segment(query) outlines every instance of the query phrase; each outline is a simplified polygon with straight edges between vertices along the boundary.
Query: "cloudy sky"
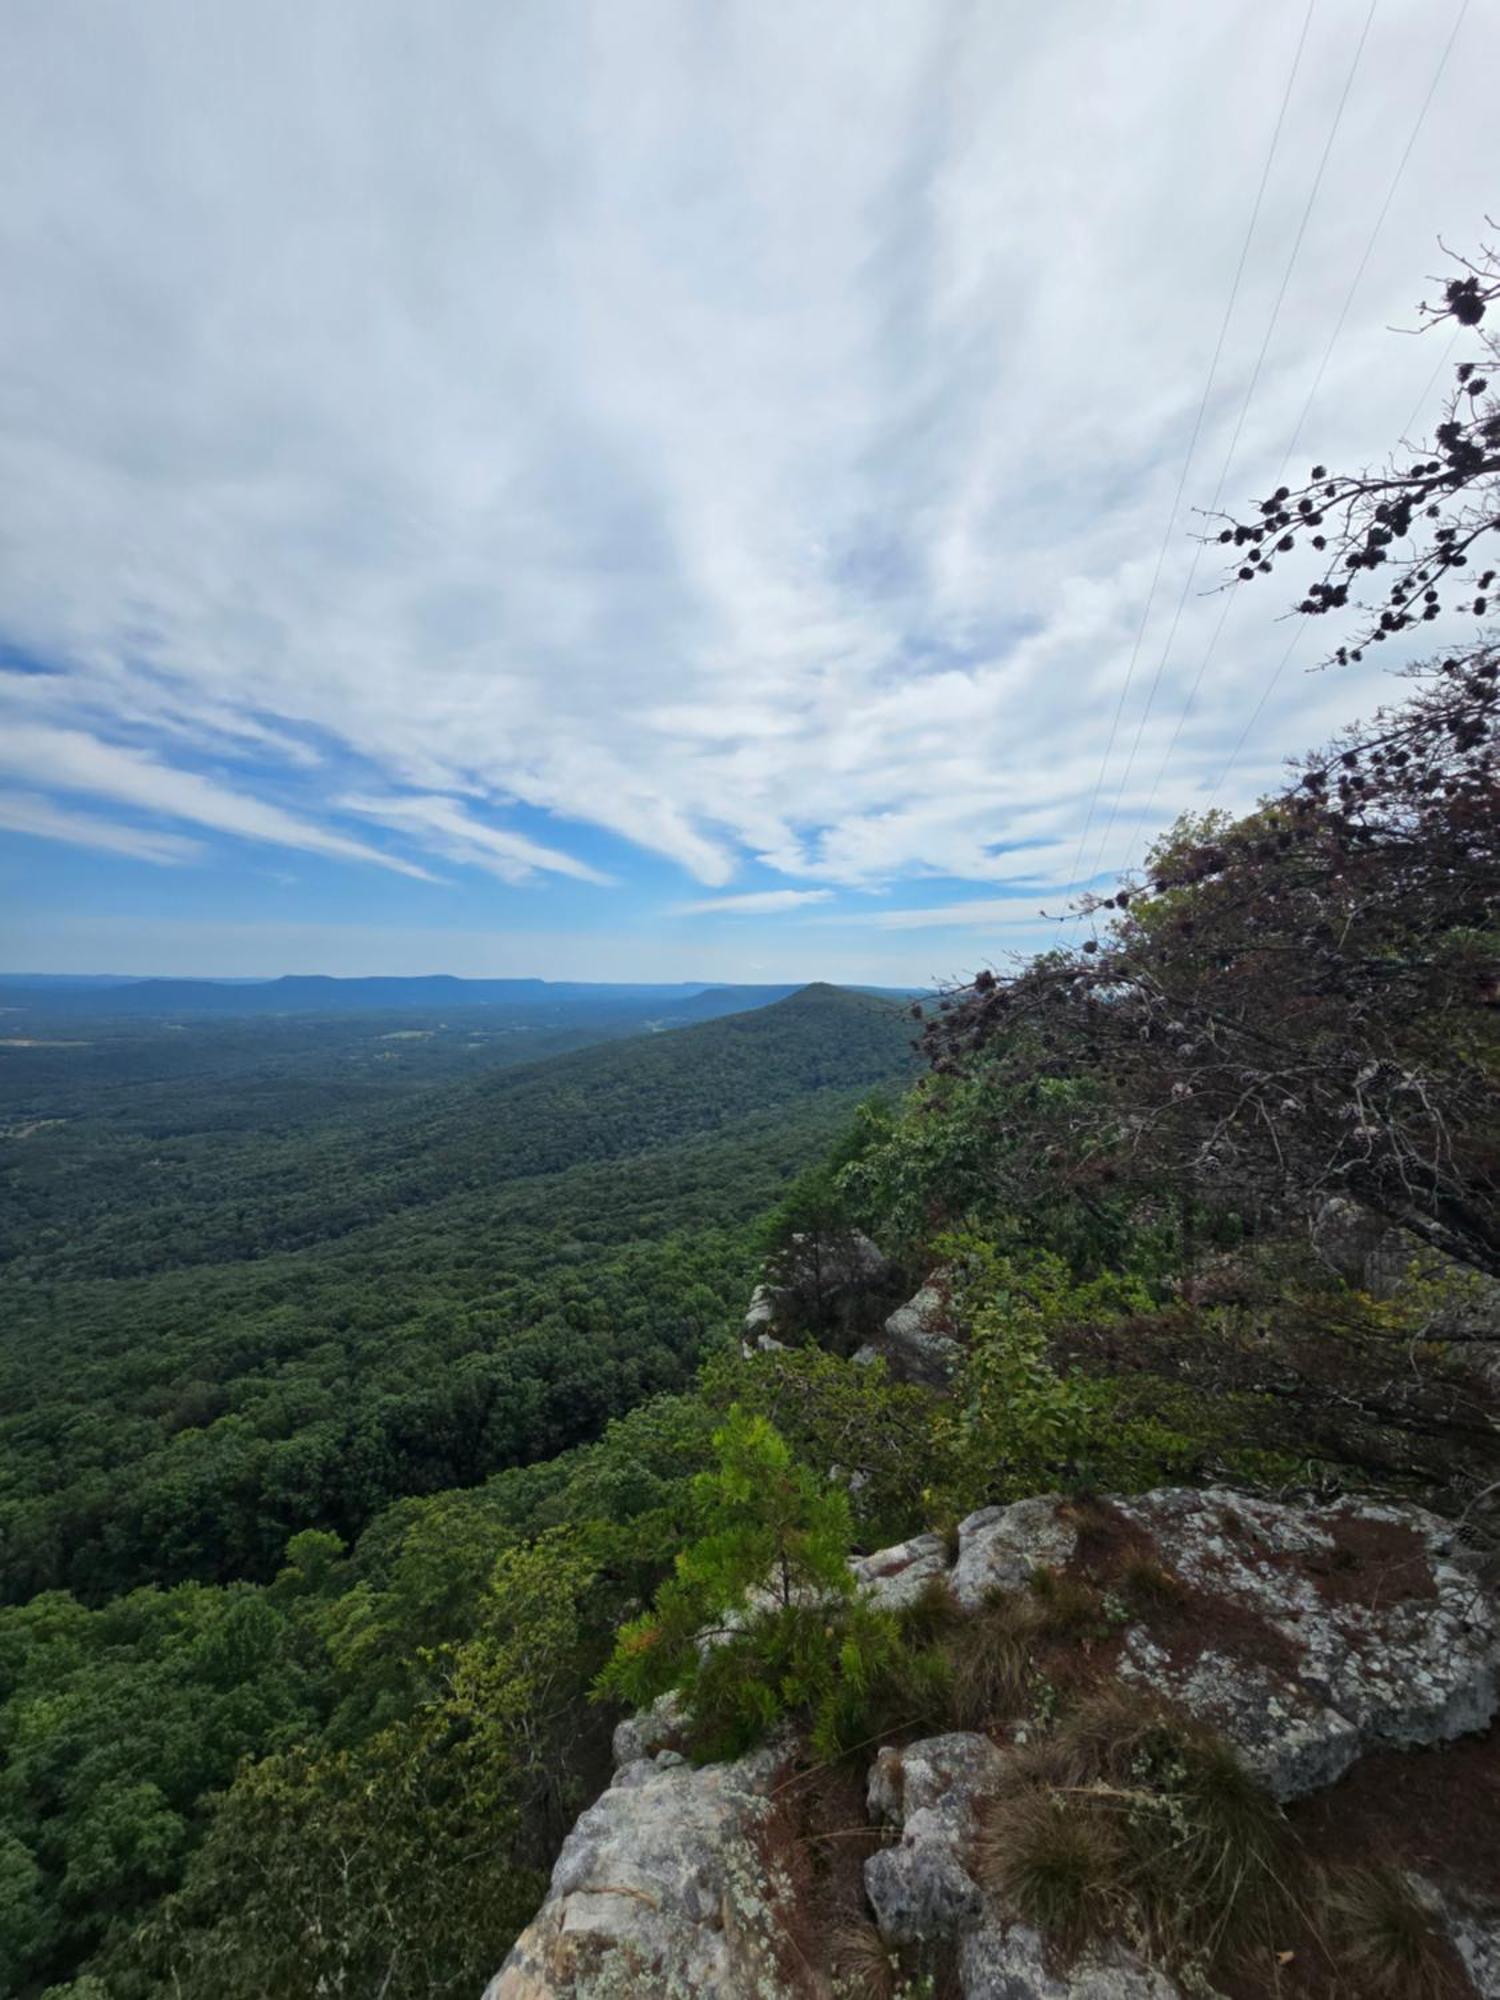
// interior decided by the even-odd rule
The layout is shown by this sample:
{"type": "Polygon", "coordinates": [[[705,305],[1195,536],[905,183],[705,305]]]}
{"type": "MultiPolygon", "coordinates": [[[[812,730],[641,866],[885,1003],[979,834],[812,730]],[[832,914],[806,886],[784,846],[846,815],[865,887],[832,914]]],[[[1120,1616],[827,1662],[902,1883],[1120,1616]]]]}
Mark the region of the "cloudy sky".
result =
{"type": "Polygon", "coordinates": [[[14,969],[255,974],[294,970],[925,981],[1035,946],[1081,884],[1114,878],[1181,809],[1252,801],[1290,753],[1379,699],[1377,676],[1315,674],[1320,628],[1273,680],[1292,633],[1280,579],[1227,599],[1193,540],[1194,509],[1262,493],[1283,467],[1371,460],[1436,402],[1445,339],[1405,335],[1446,241],[1471,248],[1500,204],[1492,115],[1500,11],[1485,0],[1146,0],[1114,8],[1093,0],[678,0],[433,0],[8,0],[0,26],[0,965],[14,969]]]}

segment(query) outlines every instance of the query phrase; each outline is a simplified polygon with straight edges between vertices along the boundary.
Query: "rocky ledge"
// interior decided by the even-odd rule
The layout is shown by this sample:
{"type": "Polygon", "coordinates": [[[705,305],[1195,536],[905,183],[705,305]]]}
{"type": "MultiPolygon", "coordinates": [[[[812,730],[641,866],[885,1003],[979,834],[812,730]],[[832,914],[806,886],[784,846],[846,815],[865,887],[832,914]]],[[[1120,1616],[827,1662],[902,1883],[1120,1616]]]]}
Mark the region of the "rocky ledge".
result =
{"type": "MultiPolygon", "coordinates": [[[[932,1534],[859,1560],[855,1574],[874,1600],[898,1608],[944,1586],[965,1614],[983,1618],[1007,1594],[1086,1581],[1107,1614],[1073,1665],[1097,1685],[1142,1689],[1223,1738],[1314,1843],[1337,1830],[1342,1850],[1400,1869],[1446,1941],[1448,1989],[1500,2000],[1500,1759],[1493,1722],[1500,1695],[1500,1608],[1449,1524],[1418,1509],[1355,1501],[1311,1510],[1222,1490],[1166,1490],[1131,1499],[1073,1504],[1050,1496],[979,1511],[959,1527],[956,1551],[932,1534]]],[[[486,1992],[486,2000],[615,2000],[615,1996],[721,1995],[727,2000],[800,2000],[837,1991],[807,1951],[806,1883],[786,1814],[804,1774],[794,1742],[777,1742],[734,1764],[693,1768],[681,1754],[681,1718],[669,1702],[620,1726],[615,1783],[582,1817],[563,1847],[545,1903],[486,1992]]],[[[1121,1940],[1061,1958],[980,1880],[973,1852],[979,1819],[1006,1795],[1007,1770],[1042,1725],[1033,1718],[982,1731],[960,1730],[880,1746],[867,1772],[853,1867],[859,1922],[892,1958],[914,1946],[939,1953],[952,1989],[970,2000],[1174,2000],[1184,1989],[1121,1940]]]]}

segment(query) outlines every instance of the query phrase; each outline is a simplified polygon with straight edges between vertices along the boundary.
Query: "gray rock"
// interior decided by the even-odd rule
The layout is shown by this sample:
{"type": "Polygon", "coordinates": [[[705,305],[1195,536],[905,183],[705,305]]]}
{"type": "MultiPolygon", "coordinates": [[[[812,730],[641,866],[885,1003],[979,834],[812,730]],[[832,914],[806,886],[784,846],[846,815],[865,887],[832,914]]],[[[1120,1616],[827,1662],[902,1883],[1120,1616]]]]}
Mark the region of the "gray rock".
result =
{"type": "Polygon", "coordinates": [[[979,1510],[959,1524],[959,1553],[952,1572],[953,1591],[964,1610],[977,1610],[991,1592],[1021,1590],[1038,1567],[1059,1567],[1068,1561],[1077,1545],[1076,1529],[1061,1513],[1057,1496],[1044,1496],[979,1510]]]}
{"type": "Polygon", "coordinates": [[[855,1560],[852,1566],[858,1582],[881,1608],[897,1610],[914,1603],[932,1580],[946,1575],[948,1567],[946,1547],[942,1537],[935,1534],[924,1534],[898,1545],[855,1560]]]}
{"type": "MultiPolygon", "coordinates": [[[[1004,1927],[990,1921],[967,1934],[959,1949],[959,1984],[965,2000],[1181,2000],[1181,1988],[1123,1947],[1088,1953],[1067,1967],[1048,1967],[1039,1934],[1020,1924],[1004,1927]]],[[[1197,1988],[1202,2000],[1214,1999],[1197,1988]]]]}
{"type": "MultiPolygon", "coordinates": [[[[889,1261],[872,1240],[862,1232],[854,1229],[841,1237],[833,1248],[823,1250],[822,1262],[825,1281],[845,1285],[868,1285],[878,1283],[886,1277],[890,1269],[889,1261]]],[[[795,1234],[791,1240],[794,1253],[805,1246],[808,1238],[795,1234]]]]}
{"type": "MultiPolygon", "coordinates": [[[[1224,1490],[1169,1489],[1112,1504],[1191,1590],[1176,1630],[1155,1641],[1141,1625],[1123,1629],[1120,1675],[1154,1687],[1224,1733],[1274,1793],[1288,1798],[1335,1780],[1367,1749],[1438,1743],[1488,1724],[1500,1700],[1500,1611],[1447,1524],[1417,1509],[1351,1501],[1327,1510],[1292,1507],[1224,1490]]],[[[486,2000],[617,2000],[711,1994],[722,2000],[785,2000],[783,1918],[793,1891],[755,1840],[782,1751],[772,1748],[734,1765],[694,1770],[679,1760],[682,1714],[670,1697],[616,1729],[617,1779],[564,1843],[547,1901],[490,1987],[486,2000]]],[[[978,1803],[995,1788],[1009,1752],[986,1737],[957,1731],[877,1754],[867,1804],[891,1842],[865,1864],[866,1895],[883,1934],[891,1944],[943,1938],[959,1945],[962,1992],[972,2000],[1176,2000],[1178,1988],[1125,1949],[1086,1957],[1065,1970],[1046,1962],[1036,1936],[985,1902],[970,1866],[978,1803]]],[[[1037,1568],[1064,1566],[1078,1546],[1072,1510],[1055,1496],[984,1509],[960,1524],[958,1557],[950,1571],[942,1538],[930,1534],[856,1560],[855,1577],[878,1603],[901,1606],[946,1573],[959,1603],[972,1612],[992,1590],[1021,1590],[1037,1568]]],[[[1444,1892],[1435,1904],[1481,1995],[1500,2000],[1500,1917],[1444,1892]]]]}
{"type": "Polygon", "coordinates": [[[678,1696],[670,1691],[645,1710],[626,1718],[615,1727],[612,1740],[613,1759],[617,1767],[624,1767],[666,1748],[676,1748],[681,1742],[686,1723],[686,1713],[678,1696]]]}
{"type": "Polygon", "coordinates": [[[1331,1196],[1321,1203],[1311,1225],[1312,1247],[1333,1272],[1350,1285],[1388,1297],[1419,1249],[1416,1240],[1346,1196],[1331,1196]]]}
{"type": "Polygon", "coordinates": [[[979,1920],[983,1905],[978,1889],[947,1846],[936,1842],[914,1842],[878,1852],[867,1860],[864,1873],[866,1898],[882,1935],[891,1944],[929,1942],[952,1937],[979,1920]]]}
{"type": "Polygon", "coordinates": [[[767,1794],[786,1751],[774,1746],[733,1764],[694,1769],[679,1762],[664,1769],[644,1759],[628,1763],[611,1786],[580,1818],[562,1846],[545,1903],[485,1992],[484,2000],[625,2000],[648,1992],[665,2000],[694,2000],[707,1993],[784,2000],[787,1992],[774,1964],[779,1905],[789,1890],[766,1871],[753,1836],[769,1809],[767,1794]]]}
{"type": "Polygon", "coordinates": [[[777,1315],[776,1297],[771,1287],[764,1282],[755,1287],[744,1321],[741,1351],[747,1357],[757,1351],[780,1351],[785,1344],[774,1337],[777,1315]]]}
{"type": "Polygon", "coordinates": [[[963,1353],[952,1311],[950,1280],[945,1270],[934,1273],[911,1299],[894,1311],[886,1320],[881,1334],[873,1344],[898,1379],[939,1388],[951,1380],[963,1353]]]}
{"type": "Polygon", "coordinates": [[[1333,1782],[1346,1771],[1359,1753],[1359,1733],[1356,1727],[1298,1681],[1279,1676],[1257,1663],[1234,1659],[1208,1648],[1185,1666],[1177,1666],[1139,1630],[1127,1632],[1119,1677],[1171,1695],[1185,1710],[1219,1729],[1234,1745],[1248,1770],[1278,1798],[1287,1799],[1333,1782]]]}
{"type": "Polygon", "coordinates": [[[1171,1659],[1138,1631],[1127,1633],[1122,1675],[1151,1684],[1224,1733],[1276,1796],[1286,1798],[1332,1782],[1368,1749],[1434,1744],[1486,1727],[1500,1700],[1500,1615],[1447,1524],[1417,1508],[1351,1501],[1317,1513],[1226,1491],[1169,1490],[1118,1504],[1120,1512],[1146,1531],[1168,1564],[1195,1589],[1232,1607],[1234,1622],[1215,1632],[1207,1609],[1202,1646],[1171,1659]]]}
{"type": "Polygon", "coordinates": [[[1478,2000],[1500,2000],[1500,1902],[1477,1903],[1471,1896],[1451,1891],[1444,1893],[1434,1882],[1416,1873],[1406,1874],[1407,1884],[1446,1934],[1468,1974],[1478,2000]]]}
{"type": "Polygon", "coordinates": [[[952,1937],[978,1921],[983,1909],[981,1894],[966,1867],[978,1803],[994,1787],[1005,1756],[987,1737],[965,1732],[953,1732],[899,1749],[882,1748],[871,1774],[867,1801],[872,1818],[898,1831],[898,1843],[870,1857],[865,1866],[865,1894],[884,1938],[895,1944],[952,1937]]]}
{"type": "Polygon", "coordinates": [[[967,2000],[1180,2000],[1178,1987],[1122,1947],[1090,1954],[1063,1971],[1047,1965],[1038,1934],[1018,1924],[1007,1925],[984,1897],[971,1872],[969,1861],[980,1803],[996,1789],[1008,1753],[982,1734],[953,1732],[900,1748],[882,1748],[871,1772],[867,1802],[871,1819],[897,1832],[898,1842],[871,1857],[865,1864],[865,1895],[884,1938],[893,1945],[959,1939],[960,1987],[967,2000]]]}
{"type": "MultiPolygon", "coordinates": [[[[993,1790],[1005,1763],[1005,1753],[988,1737],[975,1732],[952,1731],[902,1747],[886,1746],[878,1753],[868,1782],[867,1803],[872,1820],[906,1831],[918,1815],[935,1814],[956,1840],[972,1837],[974,1812],[979,1802],[993,1790]]],[[[923,1822],[929,1830],[936,1822],[923,1822]]]]}
{"type": "Polygon", "coordinates": [[[1448,1903],[1442,1912],[1445,1926],[1480,2000],[1500,2000],[1500,1911],[1479,1912],[1471,1908],[1448,1903]]]}
{"type": "Polygon", "coordinates": [[[763,1282],[755,1286],[744,1321],[744,1334],[752,1339],[764,1332],[768,1332],[775,1324],[775,1301],[770,1286],[763,1282]]]}

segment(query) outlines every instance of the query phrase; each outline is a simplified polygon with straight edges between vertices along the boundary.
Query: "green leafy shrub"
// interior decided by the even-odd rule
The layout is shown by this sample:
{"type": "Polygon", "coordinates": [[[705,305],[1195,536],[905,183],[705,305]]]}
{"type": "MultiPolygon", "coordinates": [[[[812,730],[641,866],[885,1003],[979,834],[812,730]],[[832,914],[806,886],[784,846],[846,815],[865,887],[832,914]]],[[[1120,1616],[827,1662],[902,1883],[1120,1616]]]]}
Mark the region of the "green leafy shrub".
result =
{"type": "Polygon", "coordinates": [[[1100,1377],[1058,1369],[1049,1358],[1049,1343],[1068,1326],[1146,1309],[1151,1297],[1141,1280],[1107,1273],[1079,1282],[1052,1252],[1006,1257],[982,1240],[967,1234],[945,1239],[939,1246],[959,1275],[961,1311],[971,1337],[952,1400],[935,1419],[938,1458],[948,1469],[940,1500],[953,1512],[1051,1490],[1093,1487],[1140,1488],[1181,1473],[1194,1456],[1193,1440],[1150,1419],[1122,1418],[1116,1385],[1100,1377]]]}
{"type": "Polygon", "coordinates": [[[661,1586],[652,1609],[623,1625],[596,1690],[641,1705],[672,1689],[686,1700],[695,1751],[710,1758],[738,1754],[762,1738],[785,1716],[805,1720],[818,1755],[837,1756],[881,1732],[940,1714],[949,1670],[939,1651],[909,1644],[898,1618],[857,1594],[849,1563],[852,1530],[847,1496],[794,1461],[788,1446],[766,1419],[735,1406],[714,1439],[719,1464],[697,1480],[701,1534],[677,1555],[674,1574],[661,1586]]]}

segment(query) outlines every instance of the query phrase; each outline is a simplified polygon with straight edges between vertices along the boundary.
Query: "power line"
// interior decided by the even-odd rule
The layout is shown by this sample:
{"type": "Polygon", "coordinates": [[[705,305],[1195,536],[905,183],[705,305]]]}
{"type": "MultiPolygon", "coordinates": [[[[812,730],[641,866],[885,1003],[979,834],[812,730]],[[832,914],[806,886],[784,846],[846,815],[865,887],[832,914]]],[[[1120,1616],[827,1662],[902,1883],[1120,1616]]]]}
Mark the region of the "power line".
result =
{"type": "Polygon", "coordinates": [[[1443,74],[1469,5],[1469,0],[1461,0],[1452,28],[1386,192],[1384,200],[1370,232],[1314,378],[1283,460],[1283,472],[1296,447],[1356,293],[1443,74]]]}
{"type": "MultiPolygon", "coordinates": [[[[1282,474],[1292,455],[1368,262],[1445,70],[1470,2],[1461,0],[1453,24],[1363,250],[1292,437],[1282,460],[1282,474]]],[[[1210,793],[1205,810],[1210,810],[1224,787],[1250,735],[1307,628],[1307,617],[1302,615],[1280,660],[1262,689],[1210,793]]],[[[1403,439],[1416,424],[1446,366],[1461,329],[1456,326],[1400,434],[1403,439]]],[[[1138,824],[1131,851],[1132,856],[1141,831],[1138,824]]]]}
{"type": "MultiPolygon", "coordinates": [[[[1232,435],[1207,512],[1213,515],[1223,494],[1307,228],[1365,48],[1379,0],[1371,2],[1310,187],[1232,435]]],[[[1140,719],[1132,747],[1090,874],[1098,872],[1133,769],[1136,757],[1202,555],[1201,543],[1195,550],[1181,591],[1169,635],[1140,719]]],[[[1133,855],[1135,843],[1176,745],[1227,618],[1230,597],[1227,593],[1225,605],[1178,720],[1174,733],[1139,820],[1129,853],[1133,855]]]]}
{"type": "Polygon", "coordinates": [[[1236,301],[1317,0],[1310,0],[1290,67],[1202,395],[1155,566],[1080,839],[1071,877],[1077,882],[1085,848],[1096,811],[1164,563],[1236,301]]]}
{"type": "Polygon", "coordinates": [[[1443,373],[1462,330],[1457,324],[1452,331],[1442,353],[1409,417],[1403,426],[1400,436],[1404,440],[1412,430],[1423,410],[1427,408],[1438,380],[1443,373]]]}

